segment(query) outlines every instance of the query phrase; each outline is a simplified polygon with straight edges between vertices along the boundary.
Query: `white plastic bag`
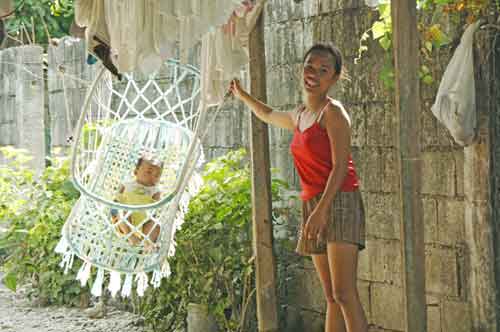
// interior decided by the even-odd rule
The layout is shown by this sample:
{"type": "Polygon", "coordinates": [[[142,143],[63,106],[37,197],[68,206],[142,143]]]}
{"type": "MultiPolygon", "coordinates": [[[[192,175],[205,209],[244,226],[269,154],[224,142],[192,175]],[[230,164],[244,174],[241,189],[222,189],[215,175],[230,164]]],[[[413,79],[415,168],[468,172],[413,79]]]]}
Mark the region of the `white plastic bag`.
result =
{"type": "Polygon", "coordinates": [[[369,7],[374,8],[381,4],[385,4],[389,2],[386,0],[365,0],[365,4],[369,7]]]}
{"type": "Polygon", "coordinates": [[[475,91],[473,54],[473,39],[474,33],[479,26],[479,22],[475,22],[468,27],[462,36],[461,41],[447,67],[440,84],[434,104],[431,109],[434,115],[450,132],[455,141],[462,146],[470,145],[474,140],[477,123],[476,114],[475,91]]]}

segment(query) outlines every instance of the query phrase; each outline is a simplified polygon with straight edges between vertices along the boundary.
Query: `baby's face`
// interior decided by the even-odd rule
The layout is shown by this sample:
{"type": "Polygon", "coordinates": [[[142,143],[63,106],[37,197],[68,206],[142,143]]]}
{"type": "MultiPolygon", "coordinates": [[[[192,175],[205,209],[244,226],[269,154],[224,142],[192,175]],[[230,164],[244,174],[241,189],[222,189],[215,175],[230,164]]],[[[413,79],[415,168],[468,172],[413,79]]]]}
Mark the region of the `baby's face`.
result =
{"type": "Polygon", "coordinates": [[[135,174],[137,182],[145,186],[153,186],[157,184],[161,176],[162,168],[159,166],[143,160],[135,171],[135,174]]]}

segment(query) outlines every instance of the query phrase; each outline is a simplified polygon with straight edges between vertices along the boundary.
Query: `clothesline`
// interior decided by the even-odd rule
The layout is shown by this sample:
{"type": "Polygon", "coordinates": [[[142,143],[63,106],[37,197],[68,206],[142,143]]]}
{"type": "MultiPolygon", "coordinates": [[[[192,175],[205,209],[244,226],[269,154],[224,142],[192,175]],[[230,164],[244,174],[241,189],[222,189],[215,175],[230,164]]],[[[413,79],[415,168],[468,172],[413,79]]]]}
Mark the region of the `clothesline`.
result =
{"type": "Polygon", "coordinates": [[[154,72],[168,58],[173,57],[174,50],[178,47],[181,61],[186,63],[188,51],[198,42],[202,42],[201,58],[202,96],[207,106],[217,104],[222,101],[228,82],[232,77],[238,76],[248,61],[248,39],[262,10],[266,0],[215,0],[211,1],[201,0],[174,0],[170,1],[152,0],[75,0],[75,21],[78,26],[85,27],[85,34],[90,52],[94,53],[96,48],[106,44],[107,50],[104,51],[104,57],[109,57],[109,61],[120,73],[138,70],[146,74],[154,72]]]}
{"type": "MultiPolygon", "coordinates": [[[[55,71],[59,75],[68,78],[85,85],[88,86],[92,83],[91,82],[75,75],[66,73],[64,69],[64,65],[57,65],[55,69],[48,68],[44,66],[44,69],[51,70],[55,71]]],[[[0,64],[5,64],[14,66],[18,67],[23,71],[27,73],[35,79],[40,80],[45,80],[49,77],[43,74],[41,76],[28,69],[26,65],[13,62],[6,61],[0,60],[0,64]]],[[[41,65],[43,64],[38,63],[41,65]]]]}

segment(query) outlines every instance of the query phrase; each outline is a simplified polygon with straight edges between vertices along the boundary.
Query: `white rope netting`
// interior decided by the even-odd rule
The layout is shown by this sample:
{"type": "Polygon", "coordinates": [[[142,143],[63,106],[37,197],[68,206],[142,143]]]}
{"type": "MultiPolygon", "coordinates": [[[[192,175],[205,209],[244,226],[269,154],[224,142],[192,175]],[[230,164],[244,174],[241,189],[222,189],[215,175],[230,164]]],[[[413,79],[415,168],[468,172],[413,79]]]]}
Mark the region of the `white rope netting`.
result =
{"type": "Polygon", "coordinates": [[[201,180],[195,169],[203,160],[201,138],[208,124],[205,110],[199,103],[200,79],[198,71],[193,67],[169,60],[151,77],[138,74],[126,74],[121,82],[112,81],[110,75],[101,70],[89,90],[74,136],[72,156],[72,175],[74,184],[82,193],[64,226],[61,241],[55,250],[63,255],[62,265],[67,273],[76,255],[85,261],[76,278],[86,285],[93,265],[98,268],[97,277],[92,288],[92,294],[101,296],[105,270],[111,272],[109,289],[114,296],[121,288],[123,297],[129,295],[134,276],[140,296],[148,285],[147,272],[153,272],[151,283],[158,287],[162,278],[170,274],[168,259],[175,251],[174,234],[182,222],[190,196],[197,192],[201,180]],[[156,197],[147,192],[152,186],[140,185],[144,192],[124,193],[124,184],[137,182],[140,160],[148,162],[148,167],[160,169],[160,174],[154,185],[156,197]],[[141,198],[137,201],[120,199],[127,195],[141,198]],[[122,274],[126,278],[122,286],[122,274]]]}

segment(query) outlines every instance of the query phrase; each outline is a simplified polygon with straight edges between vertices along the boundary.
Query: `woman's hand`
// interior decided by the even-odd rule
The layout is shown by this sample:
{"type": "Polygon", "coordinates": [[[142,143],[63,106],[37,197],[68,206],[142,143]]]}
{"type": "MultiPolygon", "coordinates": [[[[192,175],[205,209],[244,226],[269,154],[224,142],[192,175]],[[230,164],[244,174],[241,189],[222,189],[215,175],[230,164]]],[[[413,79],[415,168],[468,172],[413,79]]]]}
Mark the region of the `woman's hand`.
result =
{"type": "Polygon", "coordinates": [[[309,216],[304,229],[304,235],[307,240],[314,240],[319,241],[325,239],[327,228],[327,223],[328,211],[320,210],[314,210],[309,216]]]}
{"type": "Polygon", "coordinates": [[[268,124],[287,129],[294,130],[294,124],[292,116],[292,112],[274,112],[273,109],[250,94],[248,93],[242,88],[238,79],[233,79],[230,84],[228,92],[243,102],[247,107],[251,109],[254,114],[262,121],[268,124]]]}
{"type": "Polygon", "coordinates": [[[230,83],[229,91],[237,98],[241,100],[242,100],[245,95],[247,95],[247,92],[242,88],[238,79],[233,79],[230,83]]]}

